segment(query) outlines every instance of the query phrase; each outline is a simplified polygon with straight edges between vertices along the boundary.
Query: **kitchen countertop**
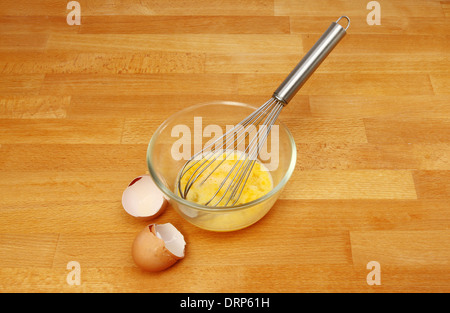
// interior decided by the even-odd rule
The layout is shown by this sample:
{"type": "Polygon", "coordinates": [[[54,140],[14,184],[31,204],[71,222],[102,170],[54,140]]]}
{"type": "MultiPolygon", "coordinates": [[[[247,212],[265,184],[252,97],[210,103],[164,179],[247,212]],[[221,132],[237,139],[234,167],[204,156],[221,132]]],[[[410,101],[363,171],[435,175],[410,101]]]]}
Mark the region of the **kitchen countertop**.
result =
{"type": "Polygon", "coordinates": [[[136,1],[81,1],[81,26],[66,24],[68,11],[61,1],[2,0],[0,9],[0,291],[4,292],[251,292],[450,292],[450,2],[402,0],[381,4],[381,25],[367,25],[368,1],[288,0],[235,1],[136,1]],[[154,222],[171,222],[186,236],[186,257],[165,272],[144,273],[134,265],[130,251],[133,238],[147,223],[130,218],[121,207],[121,193],[133,178],[147,172],[145,159],[147,144],[154,130],[171,114],[189,105],[214,100],[229,100],[261,105],[324,31],[341,14],[352,18],[348,34],[279,117],[295,136],[298,152],[296,170],[273,209],[259,222],[244,230],[227,233],[208,232],[186,223],[171,207],[154,222]],[[80,285],[69,285],[70,261],[77,261],[81,268],[80,285]],[[368,285],[372,260],[380,264],[381,285],[368,285]]]}

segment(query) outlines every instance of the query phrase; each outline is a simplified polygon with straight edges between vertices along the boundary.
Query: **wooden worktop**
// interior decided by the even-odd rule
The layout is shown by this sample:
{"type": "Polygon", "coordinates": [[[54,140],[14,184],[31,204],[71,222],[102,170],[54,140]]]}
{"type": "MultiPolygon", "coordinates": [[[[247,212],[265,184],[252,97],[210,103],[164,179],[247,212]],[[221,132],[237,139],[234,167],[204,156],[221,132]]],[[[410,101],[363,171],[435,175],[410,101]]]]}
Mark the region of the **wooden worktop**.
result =
{"type": "Polygon", "coordinates": [[[211,0],[101,1],[81,1],[81,26],[68,26],[64,1],[1,0],[0,13],[0,291],[23,292],[357,292],[450,292],[450,1],[429,0],[381,1],[381,25],[367,25],[367,1],[296,0],[222,1],[211,0]],[[130,251],[133,238],[147,223],[129,217],[121,207],[122,191],[133,178],[147,172],[145,159],[148,141],[157,127],[170,115],[187,106],[212,100],[229,100],[261,105],[324,31],[341,14],[352,18],[348,34],[279,117],[295,136],[298,153],[297,169],[274,207],[261,221],[244,230],[228,233],[211,233],[186,223],[171,207],[154,222],[171,222],[186,236],[186,258],[162,273],[144,273],[134,265],[130,251]],[[66,280],[70,260],[81,265],[81,285],[69,285],[66,280]],[[367,285],[368,262],[380,263],[381,285],[367,285]]]}

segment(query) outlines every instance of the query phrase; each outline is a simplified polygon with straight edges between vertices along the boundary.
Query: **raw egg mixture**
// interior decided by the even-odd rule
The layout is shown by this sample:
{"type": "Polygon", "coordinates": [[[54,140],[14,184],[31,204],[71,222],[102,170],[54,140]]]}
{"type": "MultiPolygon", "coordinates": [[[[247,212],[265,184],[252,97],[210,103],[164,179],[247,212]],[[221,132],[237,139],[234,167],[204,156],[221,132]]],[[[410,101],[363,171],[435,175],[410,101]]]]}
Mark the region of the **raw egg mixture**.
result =
{"type": "MultiPolygon", "coordinates": [[[[193,202],[204,205],[214,205],[219,206],[230,205],[234,203],[237,197],[239,197],[234,205],[238,205],[247,203],[257,199],[268,193],[273,187],[273,182],[269,170],[258,160],[255,162],[242,191],[242,184],[233,195],[233,184],[241,174],[246,165],[244,156],[242,152],[234,151],[225,151],[221,156],[216,154],[211,156],[207,159],[189,161],[193,164],[186,164],[187,171],[181,178],[180,184],[183,191],[191,176],[200,173],[207,164],[211,163],[205,171],[203,171],[195,181],[187,194],[186,199],[193,202]],[[230,173],[230,175],[224,185],[220,188],[223,181],[230,173]],[[227,189],[231,181],[233,182],[228,190],[227,189]],[[231,201],[228,200],[231,195],[231,201]],[[237,174],[235,179],[232,178],[237,174]],[[217,189],[219,191],[216,195],[217,189]]],[[[245,173],[244,182],[246,177],[245,173]]]]}

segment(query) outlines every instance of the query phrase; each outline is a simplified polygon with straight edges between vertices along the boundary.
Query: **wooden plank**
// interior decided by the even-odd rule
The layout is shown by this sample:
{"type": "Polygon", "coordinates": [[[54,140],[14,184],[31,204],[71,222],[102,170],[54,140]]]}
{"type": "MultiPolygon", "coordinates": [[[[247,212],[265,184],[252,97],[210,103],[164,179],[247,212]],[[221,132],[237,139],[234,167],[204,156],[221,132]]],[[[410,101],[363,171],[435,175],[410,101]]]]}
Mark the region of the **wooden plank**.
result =
{"type": "MultiPolygon", "coordinates": [[[[360,54],[337,54],[331,53],[315,72],[318,73],[394,73],[442,73],[447,72],[450,68],[450,60],[448,56],[440,54],[411,54],[406,57],[401,54],[372,54],[368,53],[360,54]]],[[[248,53],[248,54],[233,53],[225,54],[207,54],[205,62],[205,71],[213,73],[278,73],[286,75],[293,69],[305,54],[299,51],[298,53],[281,55],[248,53]]]]}
{"type": "Polygon", "coordinates": [[[437,73],[441,74],[450,71],[450,59],[447,54],[434,53],[428,54],[411,53],[406,56],[404,54],[392,53],[375,54],[367,53],[355,54],[353,54],[331,54],[321,65],[317,70],[317,73],[352,73],[356,72],[360,73],[389,74],[418,73],[416,74],[427,73],[437,73]]]}
{"type": "Polygon", "coordinates": [[[69,73],[115,74],[130,73],[142,74],[147,73],[204,73],[205,54],[201,53],[190,53],[176,52],[156,51],[133,53],[93,53],[52,51],[50,52],[44,52],[0,53],[0,73],[5,74],[50,73],[56,74],[69,73]]]}
{"type": "MultiPolygon", "coordinates": [[[[68,33],[78,33],[81,27],[77,25],[68,25],[66,16],[50,16],[46,15],[36,16],[0,16],[0,23],[2,26],[0,29],[0,33],[9,34],[30,34],[39,35],[45,38],[41,33],[59,32],[68,33]]],[[[63,4],[59,6],[63,9],[63,4]]]]}
{"type": "Polygon", "coordinates": [[[117,119],[91,120],[87,120],[79,119],[75,120],[53,119],[19,119],[15,120],[9,119],[0,119],[0,143],[4,144],[11,143],[33,143],[38,144],[77,143],[95,144],[96,143],[120,143],[121,134],[123,125],[123,119],[115,118],[117,119]]]}
{"type": "MultiPolygon", "coordinates": [[[[184,95],[143,95],[145,96],[135,95],[114,96],[108,95],[91,95],[87,96],[75,95],[71,97],[71,102],[68,116],[77,118],[82,117],[109,118],[119,116],[130,118],[144,118],[151,117],[154,119],[160,119],[161,123],[171,115],[181,110],[197,104],[208,103],[220,101],[228,101],[249,104],[257,108],[267,101],[267,96],[261,95],[243,95],[227,94],[197,95],[188,94],[184,95]]],[[[294,114],[299,117],[305,117],[310,115],[308,97],[299,95],[291,101],[291,105],[283,109],[283,116],[288,116],[294,114]]]]}
{"type": "Polygon", "coordinates": [[[36,95],[38,94],[42,83],[44,78],[44,74],[27,74],[23,75],[0,75],[0,93],[2,97],[9,96],[19,95],[23,96],[36,95]]]}
{"type": "Polygon", "coordinates": [[[295,53],[302,50],[302,43],[300,35],[280,34],[100,34],[63,34],[55,33],[50,35],[47,46],[49,50],[105,53],[113,51],[118,52],[138,52],[161,51],[207,53],[232,53],[238,51],[241,53],[247,53],[271,51],[283,53],[295,53]]]}
{"type": "Polygon", "coordinates": [[[441,0],[441,5],[444,12],[445,18],[449,18],[450,16],[450,3],[442,1],[441,0]]]}
{"type": "Polygon", "coordinates": [[[134,265],[133,259],[130,254],[131,245],[136,234],[132,232],[125,233],[113,232],[103,234],[99,233],[93,234],[60,234],[58,244],[54,258],[54,267],[63,267],[71,260],[75,260],[84,266],[89,267],[95,267],[100,265],[102,267],[116,267],[125,266],[130,267],[134,265]],[[114,254],[110,253],[114,250],[114,254]]]}
{"type": "Polygon", "coordinates": [[[47,42],[49,38],[49,35],[44,33],[39,33],[35,34],[24,32],[26,33],[16,33],[18,34],[8,32],[6,33],[0,32],[0,41],[1,43],[0,48],[0,52],[15,51],[40,51],[45,49],[47,42]]]}
{"type": "MultiPolygon", "coordinates": [[[[150,12],[154,14],[163,15],[245,15],[273,15],[273,0],[251,0],[244,3],[237,3],[232,0],[202,0],[191,3],[181,0],[172,0],[168,1],[164,0],[159,0],[153,1],[149,4],[145,4],[140,1],[135,0],[132,6],[127,0],[115,0],[116,4],[112,9],[106,7],[104,10],[104,14],[111,14],[112,12],[116,12],[120,14],[125,14],[129,12],[135,14],[134,12],[141,12],[146,15],[150,12]],[[120,11],[116,10],[120,8],[120,11]]],[[[97,1],[97,8],[102,7],[102,1],[97,1]]]]}
{"type": "Polygon", "coordinates": [[[450,119],[446,118],[406,118],[399,120],[400,119],[383,118],[365,118],[364,123],[366,128],[367,138],[369,143],[389,144],[398,143],[450,143],[450,119]]]}
{"type": "Polygon", "coordinates": [[[122,136],[122,144],[144,144],[149,142],[151,138],[149,135],[154,133],[161,123],[161,120],[156,120],[136,118],[126,118],[125,121],[122,136]]]}
{"type": "Polygon", "coordinates": [[[172,292],[199,292],[204,289],[213,292],[224,292],[239,285],[239,279],[242,268],[235,266],[205,266],[200,267],[194,266],[184,267],[184,270],[180,270],[182,262],[163,272],[159,272],[148,274],[135,267],[121,267],[119,271],[116,267],[86,267],[81,263],[81,286],[71,286],[65,281],[69,272],[66,268],[66,264],[49,270],[41,268],[37,269],[31,268],[26,270],[13,268],[0,268],[0,286],[3,290],[12,292],[22,290],[26,292],[38,291],[43,292],[124,292],[128,291],[145,292],[165,292],[167,285],[161,284],[161,280],[174,281],[170,285],[172,292]],[[225,285],[217,284],[217,276],[227,277],[225,285]],[[115,284],[105,284],[105,281],[115,281],[115,284]],[[193,282],[186,286],[188,280],[193,282]],[[129,281],[135,282],[130,285],[129,281]]]}
{"type": "Polygon", "coordinates": [[[45,50],[49,36],[49,35],[44,33],[40,34],[26,33],[14,34],[6,33],[0,33],[0,41],[1,43],[0,48],[0,52],[8,52],[15,51],[13,52],[31,51],[33,52],[45,50]]]}
{"type": "Polygon", "coordinates": [[[397,199],[377,199],[373,200],[367,199],[315,199],[311,200],[287,199],[280,199],[264,219],[258,223],[266,223],[267,227],[284,224],[302,231],[310,230],[347,231],[403,230],[429,230],[431,224],[437,230],[449,229],[450,217],[445,213],[448,209],[448,204],[445,199],[432,199],[419,201],[412,199],[401,200],[397,199]]]}
{"type": "Polygon", "coordinates": [[[83,18],[83,22],[81,26],[80,33],[87,34],[286,34],[290,33],[289,17],[259,16],[154,16],[122,16],[88,16],[83,18]]]}
{"type": "Polygon", "coordinates": [[[252,15],[260,16],[273,15],[273,0],[251,0],[244,3],[238,3],[232,0],[200,0],[193,2],[187,2],[183,0],[154,0],[150,2],[144,2],[137,0],[116,0],[110,1],[106,4],[100,0],[80,0],[80,6],[86,8],[85,13],[87,15],[167,15],[171,16],[176,15],[211,15],[215,16],[226,15],[241,15],[245,16],[252,15]]]}
{"type": "MultiPolygon", "coordinates": [[[[95,199],[95,201],[104,201],[111,203],[112,199],[117,201],[114,207],[118,209],[120,213],[125,213],[120,209],[120,200],[124,189],[134,177],[144,174],[140,171],[126,172],[120,172],[108,174],[104,172],[88,171],[77,172],[73,171],[69,172],[52,172],[47,170],[39,172],[21,172],[21,176],[14,172],[1,172],[4,179],[0,184],[1,189],[4,193],[2,197],[2,208],[6,213],[11,214],[15,211],[8,208],[35,208],[36,213],[52,204],[57,207],[63,204],[72,204],[86,203],[87,199],[95,199]]],[[[122,217],[127,217],[126,214],[122,217]]]]}
{"type": "Polygon", "coordinates": [[[53,269],[45,268],[38,268],[30,267],[26,268],[0,267],[0,288],[6,292],[8,291],[13,292],[53,292],[61,292],[62,288],[68,288],[69,286],[65,280],[69,272],[61,269],[57,272],[53,269]]]}
{"type": "Polygon", "coordinates": [[[0,98],[0,118],[4,119],[8,118],[13,119],[60,118],[65,118],[70,101],[70,97],[68,96],[57,97],[47,96],[14,96],[10,97],[0,98]]]}
{"type": "MultiPolygon", "coordinates": [[[[314,95],[331,95],[335,96],[348,95],[387,95],[391,96],[398,95],[430,95],[434,93],[428,75],[422,74],[390,74],[389,78],[383,74],[371,74],[349,73],[335,74],[315,73],[305,84],[302,88],[300,94],[314,95]]],[[[238,74],[239,86],[239,94],[245,95],[266,94],[270,95],[286,77],[286,75],[274,74],[238,74]]]]}
{"type": "Polygon", "coordinates": [[[228,235],[226,240],[219,240],[220,233],[214,233],[189,247],[190,259],[185,260],[186,265],[200,265],[205,266],[214,262],[220,262],[220,260],[228,256],[230,265],[252,266],[265,265],[286,265],[295,262],[299,262],[302,264],[350,264],[351,257],[348,252],[349,239],[347,232],[308,231],[302,232],[290,227],[285,227],[282,232],[268,236],[262,236],[254,231],[258,225],[254,227],[240,234],[245,234],[247,241],[243,242],[238,233],[228,235]],[[286,244],[275,254],[269,252],[274,245],[282,241],[286,244]],[[208,255],[202,252],[213,244],[218,248],[214,254],[208,255]],[[259,244],[251,249],[247,249],[248,242],[259,242],[259,244]]]}
{"type": "MultiPolygon", "coordinates": [[[[273,0],[251,0],[244,3],[237,3],[232,0],[200,0],[193,2],[187,2],[183,0],[156,0],[143,2],[139,0],[112,0],[107,2],[100,0],[81,0],[79,1],[83,16],[98,15],[245,15],[273,15],[273,0]]],[[[23,0],[19,2],[11,0],[4,0],[0,5],[0,15],[18,15],[22,16],[37,15],[50,15],[54,16],[62,15],[66,16],[70,10],[66,10],[66,2],[62,5],[59,0],[41,0],[39,4],[32,0],[23,0]]]]}
{"type": "Polygon", "coordinates": [[[167,279],[170,283],[171,292],[203,292],[207,289],[211,292],[226,292],[230,290],[243,293],[248,292],[337,292],[344,290],[351,292],[445,292],[449,290],[447,282],[449,278],[446,271],[438,267],[416,269],[399,266],[382,266],[382,286],[367,286],[366,277],[369,272],[364,266],[358,266],[357,272],[352,265],[286,265],[269,267],[265,266],[192,266],[182,268],[181,263],[164,272],[147,275],[138,269],[124,267],[119,271],[115,268],[90,268],[82,267],[81,286],[71,286],[67,284],[66,278],[69,271],[61,267],[49,269],[43,268],[30,269],[12,268],[0,268],[0,287],[6,292],[160,292],[164,292],[166,287],[160,283],[162,279],[167,279]],[[224,277],[222,285],[217,283],[217,276],[224,277]],[[105,280],[115,282],[114,284],[104,284],[105,280]],[[188,286],[184,283],[188,280],[193,282],[188,286]],[[130,285],[129,280],[135,282],[130,285]]]}
{"type": "Polygon", "coordinates": [[[363,265],[373,260],[378,262],[383,265],[415,266],[433,266],[448,265],[450,258],[450,251],[448,248],[448,242],[450,239],[450,232],[447,230],[425,230],[423,231],[359,231],[350,232],[350,236],[352,245],[352,255],[353,263],[363,265]]]}
{"type": "Polygon", "coordinates": [[[299,150],[298,161],[297,165],[303,170],[317,170],[322,169],[327,170],[338,169],[336,170],[359,169],[414,169],[419,168],[420,164],[418,159],[414,152],[414,146],[405,144],[399,145],[382,145],[359,143],[328,143],[319,142],[315,143],[301,143],[297,144],[299,150]]]}
{"type": "MultiPolygon", "coordinates": [[[[115,194],[109,193],[111,200],[103,199],[97,201],[98,197],[93,194],[84,196],[74,197],[67,201],[68,195],[60,191],[61,200],[56,199],[49,192],[57,191],[57,187],[50,187],[47,197],[43,195],[37,197],[35,201],[10,202],[3,204],[0,213],[3,222],[0,228],[2,232],[21,232],[26,233],[35,228],[36,222],[36,215],[39,214],[40,225],[50,228],[56,232],[68,234],[88,234],[93,233],[91,229],[96,229],[96,233],[110,233],[113,227],[115,233],[126,233],[134,230],[137,232],[144,227],[146,222],[140,221],[131,216],[126,213],[121,204],[121,192],[125,189],[129,182],[125,178],[121,184],[117,184],[118,188],[114,190],[115,194]],[[102,213],[101,223],[99,222],[98,217],[102,213]]],[[[164,223],[169,222],[177,225],[183,225],[184,221],[173,209],[169,208],[158,220],[158,223],[164,223]]],[[[136,177],[144,173],[138,171],[135,175],[131,170],[127,174],[130,180],[134,174],[136,177]]],[[[30,193],[34,196],[38,195],[35,191],[30,193]]],[[[95,188],[95,184],[89,185],[95,188]]],[[[71,183],[67,185],[73,187],[71,183]]],[[[31,188],[26,187],[26,189],[31,190],[31,188]]]]}
{"type": "Polygon", "coordinates": [[[236,290],[238,292],[249,292],[250,290],[256,292],[283,292],[287,293],[298,292],[338,292],[341,290],[345,290],[349,292],[357,292],[378,293],[395,292],[399,293],[407,291],[422,292],[427,292],[449,290],[447,282],[449,276],[442,267],[423,268],[419,269],[401,266],[386,266],[382,265],[381,274],[381,286],[369,286],[367,283],[367,276],[370,271],[366,269],[366,264],[356,266],[334,265],[323,266],[319,265],[310,266],[306,265],[293,266],[293,265],[270,267],[272,268],[264,270],[262,266],[255,266],[246,268],[241,276],[243,281],[241,288],[236,290]],[[286,281],[286,283],[279,284],[280,281],[286,281]]]}
{"type": "Polygon", "coordinates": [[[423,199],[450,199],[450,171],[446,170],[440,170],[438,171],[415,171],[413,175],[417,190],[418,198],[423,199]]]}
{"type": "Polygon", "coordinates": [[[125,95],[129,94],[138,95],[190,94],[194,93],[201,94],[231,94],[237,92],[237,77],[231,74],[189,74],[191,75],[173,73],[175,74],[122,74],[118,75],[108,74],[46,74],[40,93],[44,95],[110,95],[113,89],[115,95],[125,95]]]}
{"type": "Polygon", "coordinates": [[[137,172],[139,175],[139,169],[143,174],[147,171],[145,159],[146,160],[147,144],[139,145],[131,145],[109,144],[102,143],[98,144],[18,144],[3,144],[0,150],[0,163],[2,167],[0,171],[15,172],[38,172],[42,171],[75,172],[79,172],[88,171],[94,168],[99,172],[107,172],[112,165],[122,171],[137,172]],[[126,158],[127,162],[122,161],[126,158]]]}
{"type": "Polygon", "coordinates": [[[58,240],[58,234],[40,234],[31,229],[24,233],[0,233],[0,267],[10,267],[21,268],[25,267],[42,268],[48,268],[52,267],[56,248],[58,240]]]}
{"type": "Polygon", "coordinates": [[[433,89],[436,94],[446,94],[446,95],[450,94],[450,91],[448,87],[450,82],[450,80],[447,74],[432,74],[430,76],[433,89]]]}
{"type": "Polygon", "coordinates": [[[5,0],[0,3],[0,15],[11,16],[35,16],[37,15],[42,16],[46,15],[55,16],[62,15],[66,16],[69,11],[66,8],[66,4],[61,5],[61,1],[55,0],[44,0],[37,3],[36,1],[28,0],[19,1],[9,0],[5,0]]]}
{"type": "Polygon", "coordinates": [[[366,280],[369,271],[363,266],[354,267],[350,265],[296,265],[268,266],[264,265],[254,266],[230,266],[224,265],[183,267],[181,262],[166,271],[147,275],[136,268],[122,267],[120,271],[113,267],[109,268],[99,267],[92,268],[82,267],[81,286],[69,286],[65,280],[69,272],[64,266],[50,269],[42,268],[0,268],[0,287],[6,292],[133,292],[165,292],[167,286],[160,283],[163,278],[170,282],[170,292],[203,292],[207,290],[211,292],[227,292],[231,290],[244,293],[249,292],[284,292],[288,293],[297,292],[339,292],[343,290],[350,292],[448,292],[448,273],[442,268],[434,266],[419,269],[401,266],[382,266],[382,286],[368,286],[366,280]],[[217,284],[217,277],[223,277],[222,284],[217,284]],[[186,287],[186,281],[192,282],[186,287]]]}
{"type": "MultiPolygon", "coordinates": [[[[382,34],[357,34],[349,33],[333,51],[333,55],[340,54],[377,54],[381,55],[392,54],[401,54],[406,60],[411,55],[448,53],[449,49],[447,43],[450,39],[450,36],[442,35],[438,37],[431,35],[415,35],[393,34],[386,35],[382,34]]],[[[301,35],[303,43],[304,52],[308,51],[321,36],[318,34],[301,35]]]]}
{"type": "Polygon", "coordinates": [[[363,96],[365,95],[357,96],[310,96],[309,98],[311,113],[313,117],[331,118],[350,117],[365,117],[403,119],[406,118],[447,118],[450,114],[450,108],[448,104],[450,100],[450,96],[446,95],[408,95],[404,96],[379,94],[381,95],[363,96]]]}
{"type": "Polygon", "coordinates": [[[303,171],[298,168],[289,182],[286,186],[282,195],[282,199],[417,199],[417,196],[411,171],[407,170],[348,170],[344,171],[328,170],[307,170],[303,171]]]}
{"type": "Polygon", "coordinates": [[[207,54],[205,62],[205,71],[212,73],[278,73],[287,75],[294,67],[298,63],[302,56],[300,48],[296,54],[282,54],[274,56],[272,53],[246,53],[246,54],[235,52],[224,54],[207,54]]]}
{"type": "MultiPolygon", "coordinates": [[[[365,17],[371,11],[366,9],[367,2],[356,4],[350,1],[337,3],[332,0],[320,0],[316,1],[300,0],[275,0],[275,15],[287,15],[300,16],[304,15],[313,16],[335,16],[336,19],[343,14],[350,16],[365,17]]],[[[382,16],[393,16],[393,17],[405,15],[414,17],[431,16],[435,16],[440,17],[444,14],[439,1],[418,1],[398,0],[400,1],[382,3],[382,16]]]]}
{"type": "MultiPolygon", "coordinates": [[[[354,16],[350,16],[351,20],[351,25],[348,31],[349,34],[377,34],[396,35],[400,34],[405,35],[425,35],[442,33],[443,34],[448,34],[450,27],[446,17],[442,16],[409,16],[404,14],[393,16],[387,16],[382,9],[380,25],[369,25],[364,17],[353,18],[354,16]]],[[[291,33],[302,34],[322,34],[331,23],[337,19],[338,15],[326,16],[311,16],[306,15],[302,16],[290,16],[291,33]]],[[[345,25],[344,21],[339,24],[345,25]]],[[[367,10],[367,14],[371,11],[367,10]]]]}
{"type": "Polygon", "coordinates": [[[421,144],[419,145],[413,145],[415,154],[420,164],[418,169],[429,170],[450,170],[450,148],[448,144],[421,144]]]}
{"type": "Polygon", "coordinates": [[[329,143],[317,142],[303,143],[301,142],[296,144],[299,152],[297,165],[300,169],[305,170],[335,169],[339,170],[356,169],[414,169],[437,170],[450,170],[450,162],[449,158],[450,148],[450,144],[383,144],[347,143],[343,142],[339,143],[329,143]]]}
{"type": "Polygon", "coordinates": [[[343,118],[337,119],[329,119],[292,117],[287,114],[283,115],[284,111],[280,117],[280,119],[288,128],[292,132],[297,144],[298,143],[365,143],[367,142],[364,125],[361,119],[347,119],[343,118]]]}
{"type": "MultiPolygon", "coordinates": [[[[68,115],[71,117],[84,117],[107,118],[113,117],[118,115],[128,118],[146,118],[150,117],[154,120],[159,120],[161,123],[171,115],[176,113],[193,105],[225,101],[234,102],[251,105],[256,109],[267,101],[267,97],[255,95],[222,95],[218,94],[208,95],[195,95],[187,94],[185,95],[175,95],[159,96],[161,95],[129,96],[72,96],[70,109],[68,115]]],[[[307,117],[310,115],[309,108],[308,97],[302,96],[298,96],[291,101],[292,105],[283,109],[282,119],[292,114],[299,117],[307,117]]],[[[229,118],[227,122],[231,122],[229,118]]]]}

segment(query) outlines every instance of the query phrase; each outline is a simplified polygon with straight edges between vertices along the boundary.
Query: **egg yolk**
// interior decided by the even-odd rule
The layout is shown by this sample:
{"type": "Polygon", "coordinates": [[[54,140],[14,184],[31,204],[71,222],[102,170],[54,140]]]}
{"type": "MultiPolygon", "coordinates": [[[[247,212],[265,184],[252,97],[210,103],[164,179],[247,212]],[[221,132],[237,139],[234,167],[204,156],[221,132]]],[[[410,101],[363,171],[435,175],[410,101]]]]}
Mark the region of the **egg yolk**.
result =
{"type": "Polygon", "coordinates": [[[259,198],[268,193],[273,187],[272,177],[266,167],[258,160],[248,160],[242,152],[234,151],[226,151],[222,153],[210,155],[198,160],[189,161],[184,168],[185,172],[180,181],[181,192],[192,183],[186,196],[186,199],[199,204],[213,206],[225,206],[238,205],[250,202],[259,198]]]}

